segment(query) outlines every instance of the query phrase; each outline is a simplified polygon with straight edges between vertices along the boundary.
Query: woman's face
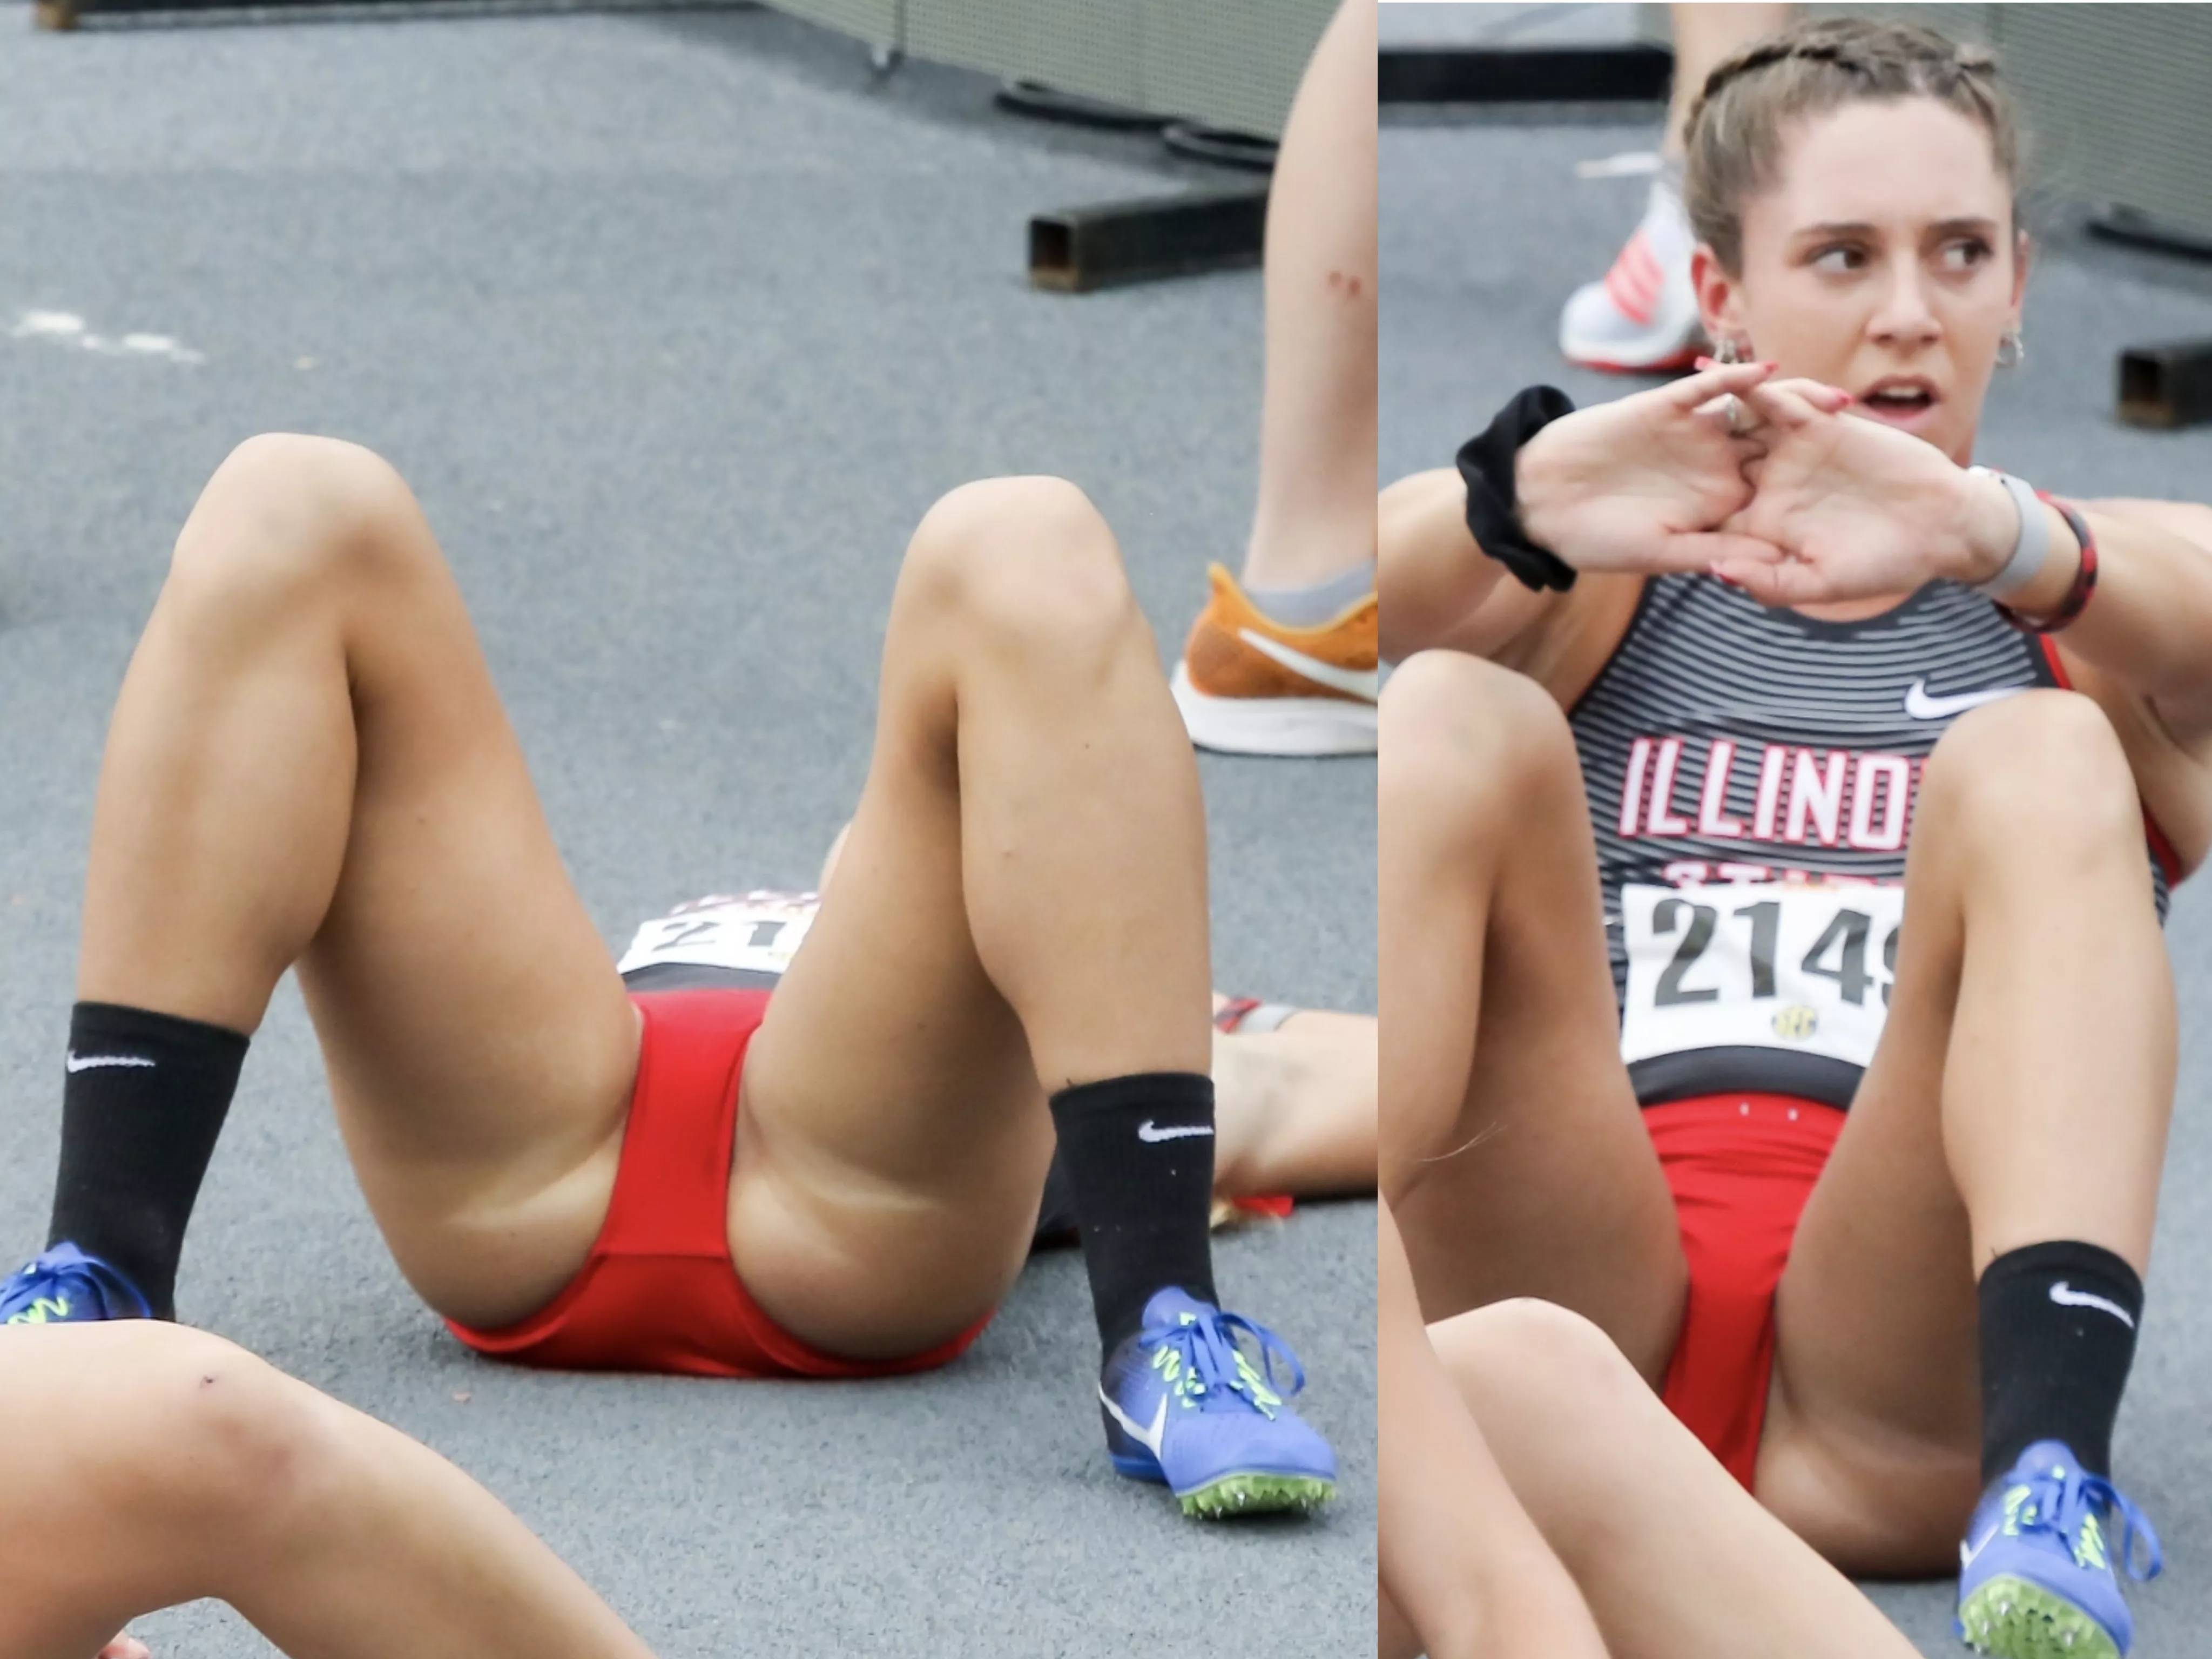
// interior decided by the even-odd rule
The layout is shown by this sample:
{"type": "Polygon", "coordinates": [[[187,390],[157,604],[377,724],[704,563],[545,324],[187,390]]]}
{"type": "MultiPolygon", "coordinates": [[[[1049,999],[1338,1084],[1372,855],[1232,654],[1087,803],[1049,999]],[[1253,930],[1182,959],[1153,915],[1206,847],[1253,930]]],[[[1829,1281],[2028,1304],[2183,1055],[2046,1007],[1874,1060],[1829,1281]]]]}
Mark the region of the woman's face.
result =
{"type": "Polygon", "coordinates": [[[1752,357],[1778,362],[1779,376],[1813,378],[1854,393],[1856,411],[1923,437],[1962,464],[1969,459],[1981,405],[2002,333],[2018,325],[2026,276],[2026,243],[2012,227],[2011,185],[1995,167],[1988,131],[1971,118],[1929,98],[1852,102],[1787,129],[1777,185],[1744,206],[1741,272],[1731,277],[1703,247],[1692,269],[1710,337],[1747,341],[1752,357]]]}

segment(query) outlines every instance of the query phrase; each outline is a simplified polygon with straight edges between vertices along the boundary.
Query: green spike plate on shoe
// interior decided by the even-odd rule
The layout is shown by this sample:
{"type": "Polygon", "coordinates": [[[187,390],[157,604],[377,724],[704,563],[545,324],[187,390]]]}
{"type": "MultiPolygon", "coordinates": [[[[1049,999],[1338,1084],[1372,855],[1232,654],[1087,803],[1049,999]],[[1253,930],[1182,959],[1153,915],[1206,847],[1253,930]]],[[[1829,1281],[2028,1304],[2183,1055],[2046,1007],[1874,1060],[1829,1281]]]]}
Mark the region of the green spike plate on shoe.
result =
{"type": "Polygon", "coordinates": [[[1180,1503],[1185,1515],[1207,1520],[1280,1511],[1311,1512],[1333,1498],[1335,1483],[1320,1478],[1252,1474],[1225,1476],[1181,1497],[1180,1503]]]}
{"type": "Polygon", "coordinates": [[[1979,1586],[1961,1606],[1958,1616],[1967,1644],[1977,1651],[2002,1659],[2122,1659],[2119,1649],[2099,1623],[2070,1601],[2017,1577],[1999,1574],[1979,1586]]]}

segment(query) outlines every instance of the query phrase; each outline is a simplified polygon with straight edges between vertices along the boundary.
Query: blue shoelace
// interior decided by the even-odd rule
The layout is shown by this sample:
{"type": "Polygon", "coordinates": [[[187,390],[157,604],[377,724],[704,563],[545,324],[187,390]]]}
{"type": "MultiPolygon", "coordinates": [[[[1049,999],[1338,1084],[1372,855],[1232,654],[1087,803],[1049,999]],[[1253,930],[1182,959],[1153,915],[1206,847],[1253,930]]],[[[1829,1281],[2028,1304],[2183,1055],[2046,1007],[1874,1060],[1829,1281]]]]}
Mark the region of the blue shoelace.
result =
{"type": "Polygon", "coordinates": [[[2019,1524],[2021,1531],[2042,1530],[2057,1534],[2070,1556],[2075,1556],[2075,1540],[2083,1522],[2093,1515],[2118,1516],[2122,1532],[2111,1558],[2132,1581],[2145,1582],[2162,1571],[2162,1550],[2154,1529],[2143,1512],[2108,1480],[2069,1467],[2063,1479],[2042,1473],[2027,1480],[2033,1512],[2023,1516],[2019,1524]],[[2135,1559],[2135,1546],[2139,1537],[2148,1550],[2147,1565],[2139,1571],[2135,1559]]]}
{"type": "Polygon", "coordinates": [[[1286,1343],[1269,1328],[1235,1313],[1217,1310],[1172,1326],[1148,1326],[1141,1334],[1140,1343],[1146,1350],[1164,1346],[1177,1353],[1192,1380],[1189,1391],[1200,1396],[1224,1395],[1241,1396],[1249,1407],[1272,1418],[1273,1411],[1254,1395],[1248,1379],[1237,1364],[1240,1333],[1249,1338],[1260,1361],[1255,1368],[1267,1389],[1285,1400],[1303,1390],[1306,1380],[1302,1364],[1286,1343]],[[1278,1357],[1288,1369],[1289,1382],[1285,1388],[1275,1371],[1278,1357]]]}

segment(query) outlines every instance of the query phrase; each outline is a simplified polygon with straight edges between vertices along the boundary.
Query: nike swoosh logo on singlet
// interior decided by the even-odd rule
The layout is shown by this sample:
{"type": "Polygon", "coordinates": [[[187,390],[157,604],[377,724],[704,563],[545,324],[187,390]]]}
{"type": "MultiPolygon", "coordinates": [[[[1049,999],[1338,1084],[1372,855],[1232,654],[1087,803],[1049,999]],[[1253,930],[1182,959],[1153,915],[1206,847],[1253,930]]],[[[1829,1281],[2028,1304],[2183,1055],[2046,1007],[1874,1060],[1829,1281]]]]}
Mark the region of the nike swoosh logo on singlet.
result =
{"type": "Polygon", "coordinates": [[[1986,704],[2007,698],[2032,688],[2026,686],[2008,686],[1939,696],[1928,694],[1924,679],[1916,680],[1905,693],[1905,708],[1908,716],[1916,720],[1934,720],[1945,718],[1986,704]]]}
{"type": "Polygon", "coordinates": [[[1239,638],[1285,668],[1316,684],[1371,702],[1379,698],[1378,672],[1344,670],[1280,643],[1253,629],[1239,628],[1239,638]]]}

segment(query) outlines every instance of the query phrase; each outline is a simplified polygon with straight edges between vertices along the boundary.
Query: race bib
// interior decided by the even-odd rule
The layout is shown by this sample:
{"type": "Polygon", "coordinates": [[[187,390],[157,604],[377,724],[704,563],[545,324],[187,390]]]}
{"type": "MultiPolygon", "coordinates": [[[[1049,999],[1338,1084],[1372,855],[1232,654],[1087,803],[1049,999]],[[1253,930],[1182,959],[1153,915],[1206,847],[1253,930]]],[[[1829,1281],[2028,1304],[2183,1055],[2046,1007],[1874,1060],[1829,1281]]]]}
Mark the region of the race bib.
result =
{"type": "Polygon", "coordinates": [[[819,903],[818,894],[758,890],[738,896],[715,895],[690,902],[641,927],[617,965],[623,975],[655,964],[684,964],[781,975],[789,964],[811,927],[819,903]]]}
{"type": "Polygon", "coordinates": [[[1683,888],[1629,884],[1621,895],[1629,977],[1620,1040],[1626,1063],[1705,1048],[1763,1047],[1822,1055],[1863,1067],[1872,1057],[1882,1030],[1894,976],[1904,893],[1900,885],[1764,883],[1683,888]]]}

